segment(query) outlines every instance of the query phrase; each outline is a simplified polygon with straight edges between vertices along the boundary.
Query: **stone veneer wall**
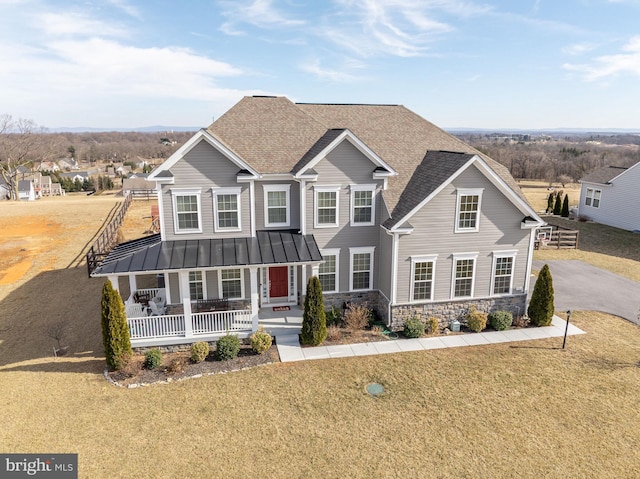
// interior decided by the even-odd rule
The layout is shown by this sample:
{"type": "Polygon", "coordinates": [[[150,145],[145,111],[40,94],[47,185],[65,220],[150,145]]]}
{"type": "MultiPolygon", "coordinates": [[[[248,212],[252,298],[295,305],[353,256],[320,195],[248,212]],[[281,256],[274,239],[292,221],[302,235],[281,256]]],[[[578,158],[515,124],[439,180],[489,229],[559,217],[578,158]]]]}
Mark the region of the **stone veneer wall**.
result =
{"type": "Polygon", "coordinates": [[[338,309],[342,310],[345,304],[350,302],[360,304],[367,304],[368,307],[374,309],[379,318],[386,323],[388,312],[388,300],[377,290],[372,291],[356,292],[334,293],[323,293],[324,304],[326,309],[328,310],[335,306],[338,309]]]}
{"type": "Polygon", "coordinates": [[[522,315],[526,312],[526,306],[527,294],[520,295],[479,299],[469,299],[454,301],[420,304],[414,304],[398,305],[392,306],[392,320],[390,329],[394,331],[399,331],[403,329],[406,319],[414,316],[424,321],[431,317],[436,317],[439,321],[440,328],[448,327],[450,322],[456,319],[464,324],[464,316],[468,313],[471,306],[475,306],[476,310],[488,313],[492,311],[502,310],[509,311],[515,316],[522,315]]]}
{"type": "Polygon", "coordinates": [[[240,299],[236,300],[229,300],[229,309],[232,310],[250,310],[251,308],[251,300],[249,299],[240,299]]]}
{"type": "MultiPolygon", "coordinates": [[[[133,352],[136,354],[143,354],[147,351],[153,349],[158,349],[164,353],[186,352],[190,351],[191,347],[194,343],[199,342],[197,338],[193,338],[188,342],[174,345],[156,346],[132,347],[133,352]]],[[[210,347],[210,351],[215,351],[216,347],[216,341],[207,341],[210,347]]],[[[241,344],[248,345],[250,344],[250,338],[240,338],[241,344]]]]}

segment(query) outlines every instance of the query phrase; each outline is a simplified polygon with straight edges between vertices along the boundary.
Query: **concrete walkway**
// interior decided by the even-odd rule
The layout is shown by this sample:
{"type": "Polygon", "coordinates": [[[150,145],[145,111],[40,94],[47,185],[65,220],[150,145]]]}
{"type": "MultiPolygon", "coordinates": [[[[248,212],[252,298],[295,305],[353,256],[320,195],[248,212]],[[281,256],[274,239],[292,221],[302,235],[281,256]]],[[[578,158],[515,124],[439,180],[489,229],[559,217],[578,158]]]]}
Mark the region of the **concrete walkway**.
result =
{"type": "MultiPolygon", "coordinates": [[[[544,261],[534,260],[533,267],[539,271],[546,262],[549,266],[553,278],[555,311],[578,310],[585,310],[599,311],[618,316],[640,325],[640,283],[634,281],[578,260],[560,260],[544,261]]],[[[531,291],[535,283],[532,281],[531,291]]]]}
{"type": "MultiPolygon", "coordinates": [[[[428,350],[455,347],[473,346],[511,342],[525,341],[563,336],[567,322],[554,315],[551,326],[545,327],[507,330],[509,331],[460,334],[425,338],[392,340],[377,342],[312,347],[304,348],[300,346],[298,334],[280,334],[275,338],[281,362],[289,362],[306,360],[361,356],[428,350]]],[[[581,329],[569,324],[568,335],[585,334],[581,329]]],[[[560,340],[557,347],[561,346],[560,340]]]]}

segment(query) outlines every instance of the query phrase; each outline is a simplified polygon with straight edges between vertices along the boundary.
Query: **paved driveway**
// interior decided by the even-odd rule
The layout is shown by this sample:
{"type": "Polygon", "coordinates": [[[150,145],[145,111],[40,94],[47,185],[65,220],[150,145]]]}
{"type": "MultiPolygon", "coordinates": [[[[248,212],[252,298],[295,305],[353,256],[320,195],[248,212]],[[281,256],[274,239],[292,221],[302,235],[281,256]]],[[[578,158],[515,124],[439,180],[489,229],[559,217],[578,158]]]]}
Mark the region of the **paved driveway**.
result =
{"type": "Polygon", "coordinates": [[[560,311],[566,311],[567,309],[600,311],[619,316],[640,325],[640,283],[577,260],[565,260],[541,261],[535,260],[532,267],[539,271],[545,263],[549,265],[553,281],[555,300],[555,310],[560,311]]]}

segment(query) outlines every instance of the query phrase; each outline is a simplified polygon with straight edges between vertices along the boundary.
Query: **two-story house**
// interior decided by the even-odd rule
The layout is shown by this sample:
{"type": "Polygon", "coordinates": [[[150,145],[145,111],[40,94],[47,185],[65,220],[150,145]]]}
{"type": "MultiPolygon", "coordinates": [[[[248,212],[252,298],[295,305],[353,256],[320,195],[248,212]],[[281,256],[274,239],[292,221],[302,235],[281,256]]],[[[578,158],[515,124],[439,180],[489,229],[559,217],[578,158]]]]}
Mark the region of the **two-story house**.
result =
{"type": "Polygon", "coordinates": [[[408,316],[437,317],[445,323],[466,313],[472,304],[481,310],[504,309],[523,314],[529,287],[535,228],[544,224],[528,204],[509,170],[400,105],[296,104],[283,97],[245,97],[206,129],[201,130],[148,176],[157,184],[161,234],[119,245],[92,274],[108,278],[130,298],[137,292],[160,297],[162,310],[149,317],[129,300],[128,313],[133,345],[172,344],[212,338],[228,330],[247,335],[258,327],[260,308],[302,304],[307,279],[314,274],[321,280],[326,307],[352,301],[368,303],[393,329],[400,329],[408,316]]]}

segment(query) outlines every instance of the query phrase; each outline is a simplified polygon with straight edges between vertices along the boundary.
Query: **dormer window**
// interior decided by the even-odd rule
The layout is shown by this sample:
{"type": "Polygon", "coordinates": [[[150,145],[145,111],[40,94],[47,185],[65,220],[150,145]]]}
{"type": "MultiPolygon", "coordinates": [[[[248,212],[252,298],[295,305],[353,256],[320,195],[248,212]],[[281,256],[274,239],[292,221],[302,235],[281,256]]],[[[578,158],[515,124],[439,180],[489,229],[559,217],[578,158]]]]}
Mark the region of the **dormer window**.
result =
{"type": "Polygon", "coordinates": [[[470,232],[475,232],[479,231],[480,214],[481,208],[482,189],[457,189],[456,220],[454,231],[457,233],[470,232]]]}

